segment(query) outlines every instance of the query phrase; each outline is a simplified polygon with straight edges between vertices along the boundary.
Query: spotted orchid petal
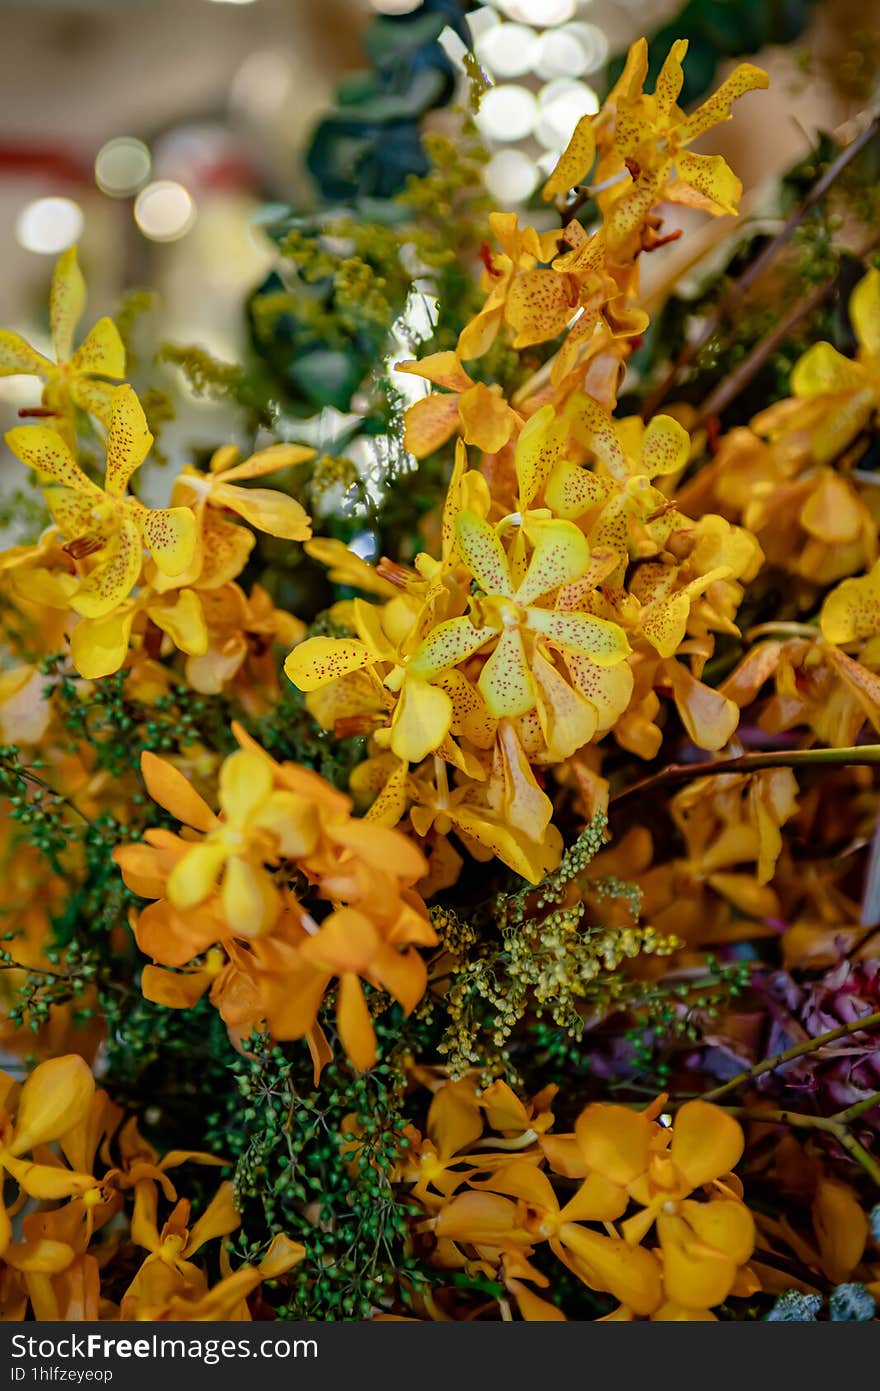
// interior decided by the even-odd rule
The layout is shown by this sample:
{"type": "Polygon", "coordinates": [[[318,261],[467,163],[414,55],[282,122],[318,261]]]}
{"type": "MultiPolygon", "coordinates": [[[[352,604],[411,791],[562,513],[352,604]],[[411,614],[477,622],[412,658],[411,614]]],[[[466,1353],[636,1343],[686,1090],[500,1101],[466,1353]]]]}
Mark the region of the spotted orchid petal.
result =
{"type": "Polygon", "coordinates": [[[641,447],[641,470],[646,477],[664,476],[679,472],[687,463],[690,453],[691,442],[687,431],[675,419],[666,415],[658,415],[651,420],[644,431],[641,447]]]}
{"type": "Polygon", "coordinates": [[[513,346],[517,349],[545,342],[558,336],[567,326],[575,311],[577,300],[564,276],[551,269],[538,268],[517,274],[508,293],[505,311],[505,319],[514,332],[513,346]]]}
{"type": "Polygon", "coordinates": [[[504,716],[513,718],[526,713],[535,707],[535,692],[524,647],[522,635],[518,627],[505,627],[502,632],[497,645],[484,666],[478,682],[479,689],[491,714],[498,719],[504,716]]]}
{"type": "Polygon", "coordinates": [[[688,51],[689,43],[687,39],[681,39],[673,42],[659,72],[655,86],[654,96],[658,113],[665,117],[669,117],[678,101],[684,81],[683,61],[688,51]]]}
{"type": "Polygon", "coordinates": [[[136,515],[144,543],[159,570],[167,576],[175,577],[184,573],[192,562],[197,542],[197,521],[194,513],[187,507],[175,507],[166,509],[137,510],[136,515]]]}
{"type": "Polygon", "coordinates": [[[746,62],[737,66],[727,79],[679,126],[678,133],[682,143],[689,143],[707,130],[731,118],[732,104],[749,91],[768,88],[770,76],[762,69],[746,62]]]}
{"type": "Polygon", "coordinates": [[[374,659],[370,649],[361,642],[351,639],[339,639],[324,637],[308,638],[296,647],[288,656],[285,662],[285,674],[300,691],[314,691],[370,664],[374,659]]]}
{"type": "Polygon", "coordinates": [[[107,439],[107,460],[105,480],[105,489],[109,496],[118,498],[124,495],[130,477],[141,465],[149,452],[153,442],[142,407],[137,396],[131,387],[124,385],[114,389],[112,400],[112,413],[107,439]]]}
{"type": "Polygon", "coordinates": [[[54,364],[34,349],[18,334],[5,330],[0,330],[0,376],[24,374],[35,374],[42,377],[51,375],[55,370],[54,364]]]}
{"type": "Polygon", "coordinates": [[[519,489],[519,500],[521,509],[527,509],[541,489],[559,461],[565,442],[567,427],[565,420],[557,417],[552,405],[548,404],[537,411],[524,426],[517,441],[514,459],[519,489]]]}
{"type": "Polygon", "coordinates": [[[567,612],[530,607],[526,611],[527,625],[534,631],[540,633],[553,645],[589,656],[599,666],[612,666],[624,660],[631,650],[625,633],[619,625],[609,620],[578,612],[567,612]]]}
{"type": "Polygon", "coordinates": [[[75,373],[95,374],[121,380],[125,375],[126,365],[125,348],[115,323],[107,316],[97,321],[83,342],[70,359],[70,366],[75,373]]]}
{"type": "Polygon", "coordinates": [[[72,491],[84,493],[97,500],[101,498],[101,491],[80,469],[67,445],[57,433],[45,426],[17,426],[6,433],[5,440],[12,453],[39,475],[51,479],[72,491]]]}
{"type": "Polygon", "coordinates": [[[596,142],[593,115],[587,114],[579,119],[565,149],[553,169],[542,190],[543,200],[549,201],[568,192],[589,174],[595,160],[596,142]]]}
{"type": "Polygon", "coordinates": [[[495,630],[489,627],[476,627],[469,617],[465,616],[445,621],[433,628],[428,636],[420,645],[409,661],[407,669],[408,673],[428,680],[456,667],[497,635],[495,630]]]}
{"type": "Polygon", "coordinates": [[[841,644],[872,637],[880,633],[880,561],[866,576],[845,579],[825,598],[820,617],[821,634],[827,642],[841,644]]]}
{"type": "Polygon", "coordinates": [[[682,150],[676,157],[676,166],[678,177],[668,184],[665,195],[668,201],[695,208],[716,215],[737,215],[742,194],[742,183],[721,155],[704,155],[682,150]]]}
{"type": "Polygon", "coordinates": [[[616,423],[610,415],[598,403],[587,396],[578,396],[572,406],[572,430],[578,442],[591,451],[613,477],[624,482],[629,475],[629,471],[621,444],[616,423]]]}
{"type": "Polygon", "coordinates": [[[71,600],[71,607],[84,618],[99,618],[108,614],[126,599],[138,580],[143,562],[143,552],[139,528],[129,518],[124,518],[99,552],[99,561],[83,580],[71,600]]]}
{"type": "Polygon", "coordinates": [[[495,530],[488,521],[472,512],[461,512],[457,518],[455,526],[458,548],[465,564],[484,593],[513,598],[513,593],[507,560],[503,548],[495,530]]]}
{"type": "Polygon", "coordinates": [[[592,508],[607,500],[610,491],[608,481],[599,478],[587,468],[563,462],[553,472],[546,486],[545,495],[547,503],[559,518],[570,519],[581,517],[592,508]]]}
{"type": "Polygon", "coordinates": [[[56,264],[51,282],[49,313],[52,344],[58,362],[66,361],[70,357],[74,333],[85,306],[86,296],[85,282],[78,264],[76,246],[71,246],[61,254],[56,264]]]}
{"type": "Polygon", "coordinates": [[[589,564],[590,550],[585,536],[574,523],[564,520],[531,522],[527,528],[527,534],[534,545],[534,551],[525,575],[516,592],[516,603],[526,606],[564,585],[571,583],[582,575],[589,564]]]}

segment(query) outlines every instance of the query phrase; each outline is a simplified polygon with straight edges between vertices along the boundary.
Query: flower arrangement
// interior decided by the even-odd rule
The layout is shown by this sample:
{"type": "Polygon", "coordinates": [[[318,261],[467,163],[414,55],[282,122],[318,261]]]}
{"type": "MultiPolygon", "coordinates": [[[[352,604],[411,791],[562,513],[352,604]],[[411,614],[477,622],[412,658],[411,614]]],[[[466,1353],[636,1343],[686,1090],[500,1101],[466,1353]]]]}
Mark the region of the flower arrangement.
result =
{"type": "MultiPolygon", "coordinates": [[[[283,288],[253,299],[254,361],[232,369],[184,347],[165,351],[204,389],[233,395],[249,428],[250,451],[219,440],[210,460],[183,462],[159,509],[137,495],[155,440],[116,324],[102,318],[75,348],[87,291],[73,247],[59,258],[49,299],[54,362],[11,332],[0,333],[0,372],[38,377],[43,391],[5,442],[34,478],[44,512],[36,534],[0,554],[3,630],[0,688],[4,1048],[11,1070],[0,1074],[0,1309],[5,1319],[753,1320],[872,1317],[880,1287],[878,764],[880,760],[880,519],[874,459],[880,403],[880,272],[864,252],[848,292],[839,265],[789,329],[801,338],[787,357],[711,286],[706,341],[736,357],[722,413],[700,407],[700,356],[652,327],[639,295],[643,257],[663,255],[671,203],[715,217],[736,214],[742,186],[721,156],[692,149],[768,78],[745,62],[693,111],[680,107],[687,42],[674,42],[649,92],[647,45],[636,42],[598,114],[582,117],[545,185],[535,227],[485,205],[477,155],[425,140],[434,165],[396,198],[396,221],[279,229],[279,252],[314,295],[313,330],[372,343],[360,432],[320,459],[278,405],[273,319],[291,307],[283,288]],[[440,302],[419,354],[395,354],[390,331],[428,276],[440,302]],[[775,377],[745,418],[730,406],[771,360],[775,377]],[[852,336],[833,346],[823,305],[837,298],[852,336]],[[366,531],[378,563],[349,543],[366,531]],[[373,439],[371,473],[355,450],[373,439]]],[[[835,157],[849,176],[850,221],[871,224],[878,211],[856,176],[864,132],[835,157]]],[[[746,263],[766,270],[783,237],[746,263]]],[[[805,230],[796,255],[818,254],[805,230]]]]}

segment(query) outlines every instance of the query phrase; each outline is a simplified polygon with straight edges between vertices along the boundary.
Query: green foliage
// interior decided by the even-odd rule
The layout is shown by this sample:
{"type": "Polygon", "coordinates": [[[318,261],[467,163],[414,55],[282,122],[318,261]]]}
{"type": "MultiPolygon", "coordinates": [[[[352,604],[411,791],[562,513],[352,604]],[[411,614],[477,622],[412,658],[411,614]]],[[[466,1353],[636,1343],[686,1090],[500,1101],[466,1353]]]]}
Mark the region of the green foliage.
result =
{"type": "MultiPolygon", "coordinates": [[[[394,1184],[394,1171],[405,1155],[404,1076],[393,1058],[393,1036],[379,1025],[377,1030],[385,1058],[370,1073],[358,1075],[343,1060],[329,1064],[316,1088],[302,1044],[288,1051],[254,1035],[248,1042],[246,1055],[236,1060],[231,1070],[238,1088],[234,1103],[234,1129],[228,1131],[229,1115],[220,1111],[211,1119],[215,1141],[235,1156],[235,1197],[242,1210],[242,1227],[236,1242],[242,1256],[257,1260],[273,1233],[281,1232],[306,1244],[307,1255],[288,1281],[276,1311],[279,1318],[336,1320],[366,1318],[394,1293],[398,1299],[425,1282],[427,1276],[410,1249],[408,1231],[409,1206],[394,1184]]],[[[268,1297],[274,1304],[280,1299],[269,1288],[268,1297]]]]}

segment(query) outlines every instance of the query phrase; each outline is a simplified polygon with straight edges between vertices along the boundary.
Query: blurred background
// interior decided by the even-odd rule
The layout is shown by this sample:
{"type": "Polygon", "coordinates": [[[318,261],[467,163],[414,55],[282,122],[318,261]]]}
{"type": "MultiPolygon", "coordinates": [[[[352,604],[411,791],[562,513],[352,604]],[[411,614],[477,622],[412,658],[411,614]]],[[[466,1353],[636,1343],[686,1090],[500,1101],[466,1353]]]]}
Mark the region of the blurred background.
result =
{"type": "MultiPolygon", "coordinates": [[[[491,157],[485,174],[491,195],[508,206],[527,203],[582,112],[596,109],[629,42],[638,34],[691,36],[692,100],[743,57],[755,57],[772,75],[771,93],[759,102],[745,101],[712,140],[744,179],[746,215],[760,215],[762,190],[812,146],[817,130],[839,131],[874,99],[879,0],[547,0],[190,0],[0,0],[0,266],[0,322],[47,350],[46,293],[56,254],[76,240],[91,295],[85,328],[101,313],[116,311],[126,290],[145,285],[157,292],[149,329],[153,339],[196,343],[227,362],[240,356],[246,334],[245,297],[272,269],[273,249],[264,227],[281,208],[331,207],[388,196],[419,163],[418,129],[441,121],[466,87],[466,40],[469,35],[490,87],[477,122],[491,157]]],[[[189,400],[162,443],[180,451],[215,441],[224,408],[189,400]]],[[[0,378],[0,424],[5,430],[34,392],[30,380],[0,378]]],[[[676,268],[674,247],[663,265],[667,278],[676,268]]]]}

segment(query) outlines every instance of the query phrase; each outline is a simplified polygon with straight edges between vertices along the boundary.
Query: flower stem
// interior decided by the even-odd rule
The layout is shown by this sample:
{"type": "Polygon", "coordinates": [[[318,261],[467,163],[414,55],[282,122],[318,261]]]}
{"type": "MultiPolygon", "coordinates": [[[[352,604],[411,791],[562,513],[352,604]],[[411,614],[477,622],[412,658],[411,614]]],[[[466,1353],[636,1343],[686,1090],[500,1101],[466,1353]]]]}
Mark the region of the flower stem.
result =
{"type": "MultiPolygon", "coordinates": [[[[880,1011],[876,1011],[809,1039],[747,1069],[717,1088],[702,1094],[702,1100],[714,1101],[747,1083],[799,1057],[809,1054],[830,1043],[856,1032],[866,1031],[880,1026],[880,1011]]],[[[835,1122],[844,1123],[850,1113],[845,1111],[832,1118],[835,1122]]],[[[879,1092],[872,1104],[880,1102],[879,1092]]]]}
{"type": "Polygon", "coordinates": [[[824,765],[880,765],[880,744],[831,749],[820,748],[754,752],[727,759],[701,761],[688,764],[670,764],[656,773],[617,792],[610,799],[611,805],[616,805],[635,795],[640,795],[668,784],[690,781],[700,777],[720,775],[730,773],[747,773],[775,767],[806,767],[824,765]]]}
{"type": "Polygon", "coordinates": [[[813,1129],[833,1136],[850,1157],[864,1169],[876,1186],[880,1189],[880,1163],[851,1133],[838,1116],[826,1118],[784,1110],[766,1110],[736,1106],[721,1108],[738,1119],[749,1120],[757,1124],[783,1125],[796,1129],[813,1129]]]}

